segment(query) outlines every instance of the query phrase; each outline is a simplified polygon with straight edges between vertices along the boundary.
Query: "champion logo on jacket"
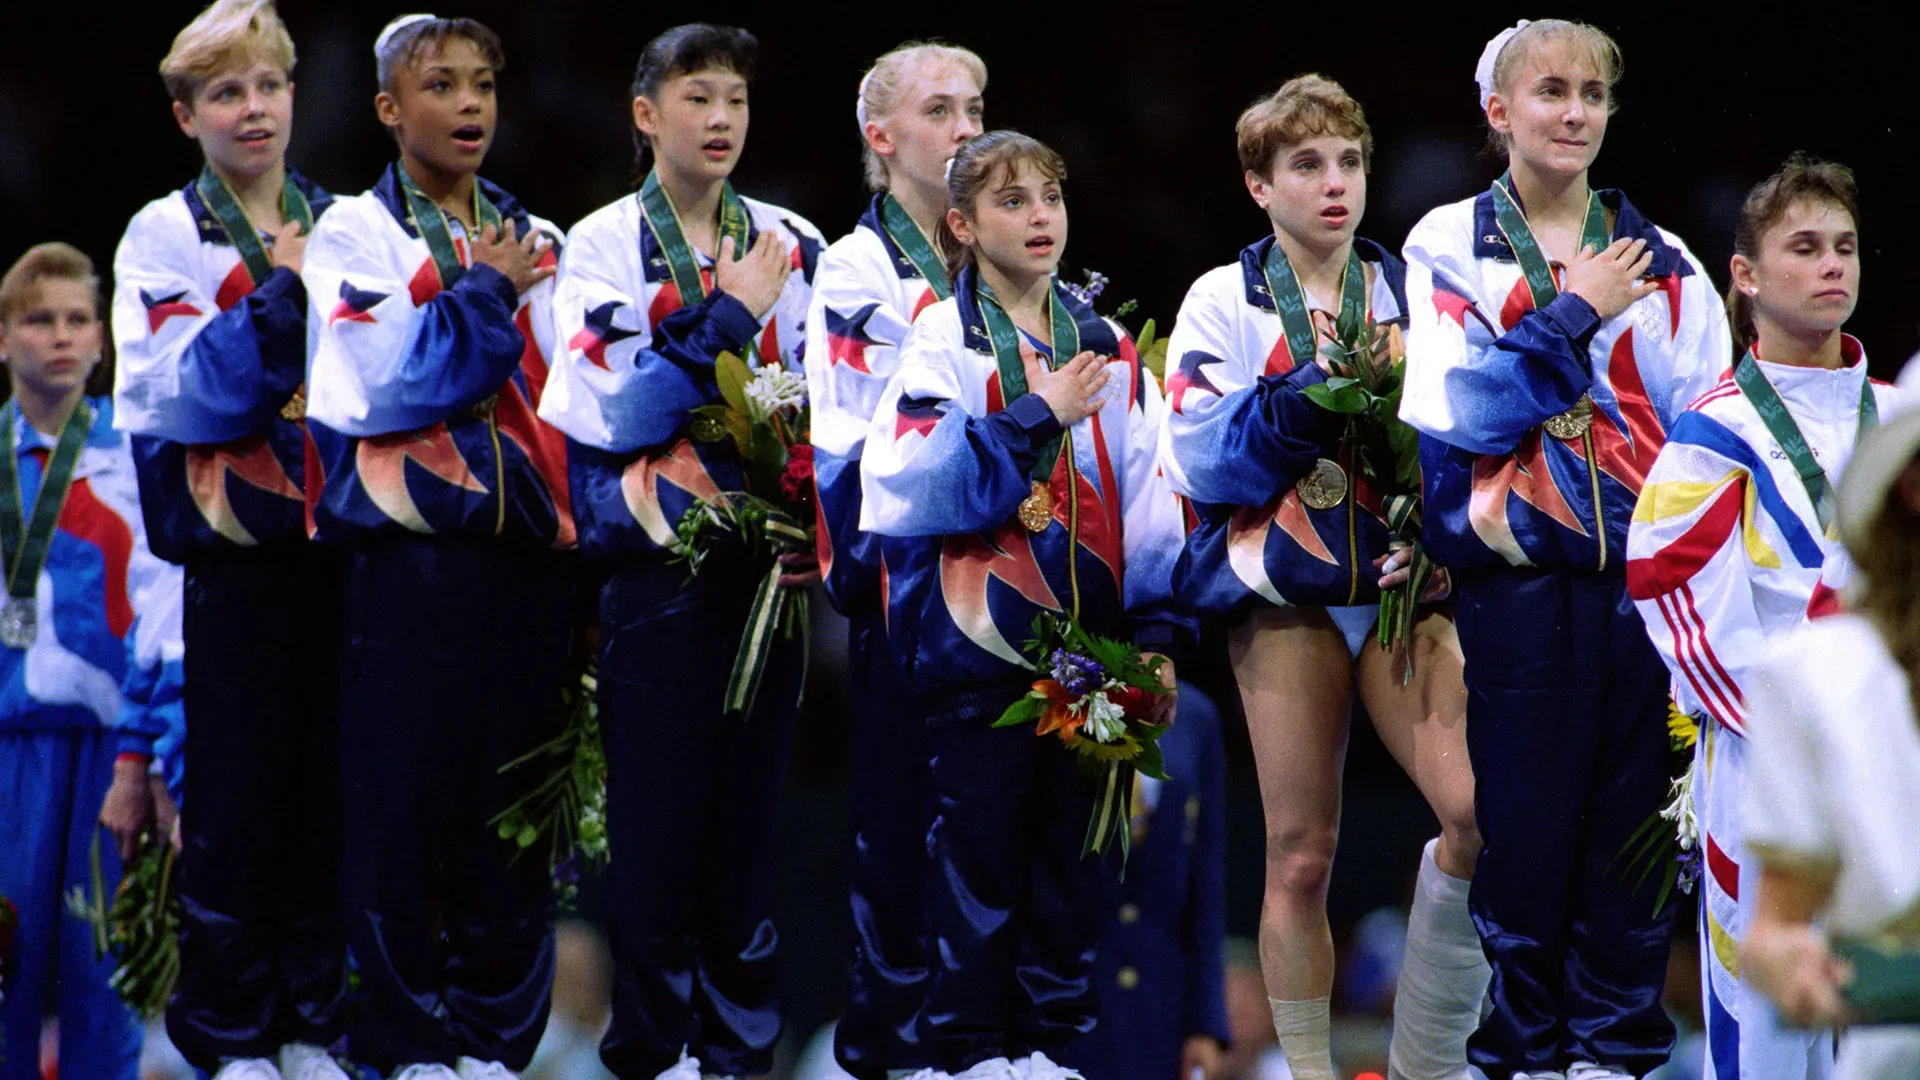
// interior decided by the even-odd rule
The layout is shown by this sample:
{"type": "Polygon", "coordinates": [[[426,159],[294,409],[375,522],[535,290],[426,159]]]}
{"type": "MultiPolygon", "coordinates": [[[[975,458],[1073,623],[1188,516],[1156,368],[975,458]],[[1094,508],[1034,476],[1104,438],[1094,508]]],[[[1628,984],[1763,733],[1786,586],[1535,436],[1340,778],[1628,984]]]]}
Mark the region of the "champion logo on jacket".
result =
{"type": "Polygon", "coordinates": [[[674,525],[695,500],[742,487],[738,458],[730,443],[697,443],[687,435],[692,409],[720,401],[714,370],[716,356],[729,351],[751,364],[804,372],[806,314],[813,275],[824,245],[811,223],[781,208],[743,197],[749,220],[748,245],[769,229],[790,249],[791,272],[779,299],[763,319],[756,319],[739,300],[714,288],[710,259],[698,254],[706,297],[688,307],[673,281],[667,261],[633,194],[597,210],[575,226],[568,238],[555,296],[556,338],[561,344],[541,415],[569,438],[572,502],[578,515],[583,552],[600,560],[631,556],[663,558],[679,548],[674,525]]]}
{"type": "MultiPolygon", "coordinates": [[[[282,410],[307,375],[307,292],[298,274],[278,269],[257,283],[193,182],[145,206],[130,222],[116,253],[112,325],[116,348],[116,422],[129,433],[139,474],[143,515],[154,551],[175,563],[191,554],[305,541],[308,534],[303,493],[311,449],[302,423],[282,417],[282,410]]],[[[296,172],[289,174],[319,220],[333,197],[296,172]]]]}
{"type": "MultiPolygon", "coordinates": [[[[400,535],[456,536],[559,548],[575,544],[565,439],[535,415],[548,385],[548,357],[554,353],[551,279],[520,294],[502,273],[472,261],[464,229],[450,218],[455,251],[464,269],[450,287],[443,285],[429,248],[411,221],[395,166],[390,166],[375,187],[362,195],[340,199],[315,229],[306,254],[304,276],[314,298],[307,321],[313,345],[308,387],[308,417],[324,482],[309,485],[316,536],[323,541],[349,543],[400,535]]],[[[481,178],[480,189],[522,236],[536,230],[555,242],[544,258],[558,259],[559,229],[529,215],[511,194],[481,178]]]]}
{"type": "MultiPolygon", "coordinates": [[[[1302,391],[1326,378],[1311,358],[1294,358],[1266,279],[1265,262],[1276,240],[1270,235],[1244,249],[1237,263],[1208,271],[1188,290],[1169,342],[1169,419],[1160,440],[1173,489],[1189,498],[1194,524],[1174,572],[1174,594],[1200,615],[1230,615],[1259,605],[1344,605],[1372,603],[1379,597],[1371,560],[1386,551],[1390,537],[1381,497],[1341,455],[1342,420],[1307,401],[1302,391]],[[1339,460],[1351,486],[1350,497],[1328,509],[1309,508],[1294,487],[1322,458],[1339,460]]],[[[1354,250],[1370,274],[1369,315],[1381,326],[1405,323],[1404,264],[1371,241],[1355,239],[1354,250]]]]}
{"type": "Polygon", "coordinates": [[[1674,419],[1688,402],[1713,385],[1731,362],[1731,340],[1722,306],[1696,260],[1677,237],[1654,226],[1617,190],[1599,194],[1614,216],[1613,237],[1644,239],[1653,256],[1649,274],[1661,287],[1614,318],[1601,321],[1583,299],[1563,292],[1538,311],[1510,248],[1496,226],[1489,193],[1432,210],[1407,237],[1408,365],[1400,416],[1422,432],[1425,539],[1437,561],[1460,570],[1489,564],[1620,571],[1633,504],[1674,419]],[[1592,421],[1585,434],[1556,438],[1540,425],[1574,406],[1584,392],[1593,401],[1592,421]]]}

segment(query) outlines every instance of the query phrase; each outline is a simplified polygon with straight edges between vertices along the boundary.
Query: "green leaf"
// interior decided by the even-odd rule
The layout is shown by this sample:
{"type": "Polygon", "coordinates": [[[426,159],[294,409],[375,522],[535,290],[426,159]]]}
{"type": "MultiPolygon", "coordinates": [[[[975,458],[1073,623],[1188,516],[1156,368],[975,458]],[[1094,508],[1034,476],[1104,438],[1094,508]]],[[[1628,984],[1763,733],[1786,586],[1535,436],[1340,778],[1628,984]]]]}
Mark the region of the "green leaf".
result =
{"type": "Polygon", "coordinates": [[[744,414],[748,409],[744,388],[750,379],[750,373],[744,360],[732,352],[722,352],[715,360],[716,383],[723,400],[734,409],[744,414]]]}
{"type": "Polygon", "coordinates": [[[1143,741],[1141,754],[1134,760],[1135,767],[1140,774],[1158,780],[1166,780],[1164,757],[1162,750],[1155,741],[1143,741]]]}
{"type": "Polygon", "coordinates": [[[1035,693],[1031,693],[1011,704],[991,726],[998,728],[1035,724],[1045,710],[1048,700],[1045,696],[1035,693]]]}
{"type": "Polygon", "coordinates": [[[1330,379],[1329,382],[1307,387],[1303,392],[1310,402],[1328,411],[1346,415],[1359,415],[1366,411],[1370,403],[1368,392],[1350,382],[1340,387],[1333,387],[1330,379]]]}
{"type": "Polygon", "coordinates": [[[1156,324],[1154,319],[1148,317],[1135,341],[1137,351],[1144,357],[1145,353],[1152,348],[1156,338],[1156,324]]]}
{"type": "Polygon", "coordinates": [[[1130,299],[1118,305],[1111,317],[1117,320],[1130,314],[1138,308],[1138,303],[1137,299],[1130,299]]]}

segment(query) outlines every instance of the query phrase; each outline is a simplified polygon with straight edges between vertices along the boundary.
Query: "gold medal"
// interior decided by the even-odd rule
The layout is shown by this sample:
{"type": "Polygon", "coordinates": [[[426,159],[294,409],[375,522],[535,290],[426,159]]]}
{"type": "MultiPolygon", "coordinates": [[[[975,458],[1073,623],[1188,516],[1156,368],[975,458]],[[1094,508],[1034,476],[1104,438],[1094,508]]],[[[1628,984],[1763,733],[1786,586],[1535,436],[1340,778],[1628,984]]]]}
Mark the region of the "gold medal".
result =
{"type": "Polygon", "coordinates": [[[1311,472],[1296,483],[1296,490],[1306,507],[1317,510],[1327,510],[1339,505],[1346,497],[1348,490],[1348,478],[1340,465],[1330,459],[1319,458],[1311,472]]]}
{"type": "Polygon", "coordinates": [[[1548,434],[1559,439],[1574,439],[1583,435],[1590,429],[1593,413],[1593,402],[1587,394],[1583,393],[1573,406],[1563,413],[1549,418],[1542,425],[1548,434]]]}
{"type": "Polygon", "coordinates": [[[305,419],[306,413],[306,399],[304,383],[301,383],[280,409],[280,415],[283,419],[293,422],[299,422],[305,419]]]}
{"type": "Polygon", "coordinates": [[[1035,480],[1032,486],[1032,492],[1019,506],[1018,517],[1022,525],[1030,531],[1037,534],[1045,531],[1054,520],[1054,500],[1050,490],[1045,484],[1035,480]]]}

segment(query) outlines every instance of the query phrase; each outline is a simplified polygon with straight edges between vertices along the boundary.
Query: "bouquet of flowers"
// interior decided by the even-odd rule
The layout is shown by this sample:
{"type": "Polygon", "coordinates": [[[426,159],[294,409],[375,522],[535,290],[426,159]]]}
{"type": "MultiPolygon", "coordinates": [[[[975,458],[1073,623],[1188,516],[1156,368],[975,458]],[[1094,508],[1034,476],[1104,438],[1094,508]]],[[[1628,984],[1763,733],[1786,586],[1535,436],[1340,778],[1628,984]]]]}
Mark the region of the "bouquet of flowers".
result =
{"type": "Polygon", "coordinates": [[[1025,650],[1044,677],[1033,683],[1030,692],[1010,705],[993,726],[1006,727],[1033,724],[1037,736],[1053,735],[1075,753],[1084,768],[1104,773],[1083,847],[1083,855],[1102,855],[1116,838],[1124,861],[1131,845],[1132,796],[1134,772],[1164,781],[1164,762],[1157,741],[1172,726],[1173,693],[1161,681],[1162,656],[1148,660],[1132,645],[1091,634],[1071,615],[1038,615],[1025,650]]]}
{"type": "Polygon", "coordinates": [[[808,593],[804,587],[780,585],[782,554],[812,552],[815,490],[805,379],[773,364],[752,369],[736,355],[724,352],[716,359],[716,376],[722,402],[693,409],[692,438],[709,443],[731,439],[742,460],[745,489],[697,501],[677,522],[678,557],[697,575],[708,553],[715,533],[735,533],[753,553],[768,558],[768,568],[755,596],[725,695],[726,712],[750,713],[776,630],[790,640],[797,631],[805,641],[810,615],[808,593]]]}
{"type": "Polygon", "coordinates": [[[67,896],[68,912],[88,924],[93,934],[96,958],[112,954],[119,962],[108,984],[145,1021],[163,1014],[179,974],[179,906],[172,877],[177,855],[169,839],[150,830],[141,835],[133,858],[124,862],[122,879],[110,902],[106,896],[100,850],[100,834],[96,832],[91,849],[91,891],[75,886],[67,896]]]}
{"type": "MultiPolygon", "coordinates": [[[[1336,331],[1335,340],[1320,347],[1319,354],[1331,374],[1325,382],[1307,388],[1303,394],[1317,407],[1347,417],[1343,440],[1367,485],[1383,495],[1388,527],[1395,535],[1394,548],[1413,547],[1410,580],[1382,594],[1377,639],[1381,648],[1390,650],[1410,637],[1418,601],[1436,569],[1421,547],[1419,438],[1417,432],[1398,417],[1405,371],[1405,346],[1398,325],[1380,328],[1370,315],[1354,337],[1347,340],[1336,331]]],[[[1412,678],[1412,654],[1409,648],[1403,682],[1412,678]]]]}
{"type": "Polygon", "coordinates": [[[1701,871],[1701,844],[1693,797],[1696,763],[1694,748],[1699,736],[1699,721],[1683,712],[1670,700],[1667,720],[1675,777],[1670,783],[1670,799],[1667,805],[1649,816],[1628,839],[1610,863],[1632,877],[1632,889],[1637,890],[1657,873],[1660,883],[1653,910],[1662,910],[1675,888],[1690,894],[1701,871]]]}
{"type": "Polygon", "coordinates": [[[585,867],[604,865],[609,856],[605,815],[607,764],[598,724],[596,699],[597,683],[593,665],[589,660],[575,682],[561,693],[568,720],[563,731],[544,744],[501,767],[503,773],[543,760],[549,768],[546,778],[492,820],[501,838],[512,842],[522,854],[545,838],[549,841],[549,868],[561,910],[572,910],[577,900],[579,879],[585,867]]]}

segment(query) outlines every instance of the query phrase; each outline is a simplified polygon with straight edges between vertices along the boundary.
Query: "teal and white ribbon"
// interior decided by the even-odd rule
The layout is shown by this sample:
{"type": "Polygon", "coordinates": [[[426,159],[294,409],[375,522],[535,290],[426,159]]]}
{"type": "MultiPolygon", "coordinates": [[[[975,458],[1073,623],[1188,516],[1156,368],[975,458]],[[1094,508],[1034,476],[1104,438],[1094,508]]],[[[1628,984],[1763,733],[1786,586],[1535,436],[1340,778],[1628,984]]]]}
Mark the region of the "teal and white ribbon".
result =
{"type": "MultiPolygon", "coordinates": [[[[724,695],[724,712],[751,715],[777,631],[790,640],[797,625],[802,643],[799,697],[804,695],[810,643],[810,595],[804,587],[782,586],[779,582],[782,568],[777,556],[756,590],[724,695]]],[[[804,551],[811,542],[806,528],[788,514],[776,511],[768,513],[763,534],[775,552],[804,551]]]]}

